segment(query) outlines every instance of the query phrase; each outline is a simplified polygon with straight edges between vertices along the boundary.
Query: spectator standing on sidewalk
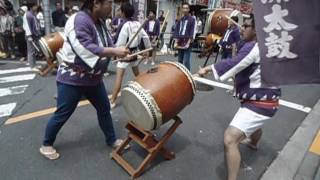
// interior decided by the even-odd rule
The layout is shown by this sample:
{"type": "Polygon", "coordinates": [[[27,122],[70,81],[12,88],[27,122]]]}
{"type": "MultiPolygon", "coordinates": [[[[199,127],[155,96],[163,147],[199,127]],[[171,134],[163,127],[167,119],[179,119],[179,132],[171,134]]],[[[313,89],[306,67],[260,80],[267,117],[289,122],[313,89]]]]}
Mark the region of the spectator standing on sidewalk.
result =
{"type": "Polygon", "coordinates": [[[64,29],[66,22],[67,19],[65,13],[62,8],[61,3],[57,2],[56,5],[56,12],[55,10],[52,14],[52,21],[56,32],[63,32],[64,30],[64,29]]]}
{"type": "Polygon", "coordinates": [[[28,62],[31,68],[35,71],[39,71],[36,67],[36,53],[35,44],[39,39],[41,36],[40,26],[38,21],[36,17],[36,15],[38,11],[38,5],[36,4],[31,4],[31,9],[27,12],[25,14],[23,18],[23,27],[26,33],[27,47],[27,56],[28,62]]]}
{"type": "Polygon", "coordinates": [[[16,35],[15,38],[15,42],[18,48],[19,55],[21,56],[20,61],[24,61],[26,60],[27,52],[27,46],[25,36],[25,32],[23,28],[23,17],[24,15],[28,10],[27,6],[23,6],[18,10],[18,14],[15,18],[14,29],[16,35]]]}
{"type": "Polygon", "coordinates": [[[14,57],[15,59],[14,48],[14,35],[15,37],[14,28],[14,18],[5,10],[7,9],[0,8],[0,35],[2,43],[2,52],[5,54],[1,54],[2,56],[2,58],[7,58],[9,57],[13,59],[14,57]]]}

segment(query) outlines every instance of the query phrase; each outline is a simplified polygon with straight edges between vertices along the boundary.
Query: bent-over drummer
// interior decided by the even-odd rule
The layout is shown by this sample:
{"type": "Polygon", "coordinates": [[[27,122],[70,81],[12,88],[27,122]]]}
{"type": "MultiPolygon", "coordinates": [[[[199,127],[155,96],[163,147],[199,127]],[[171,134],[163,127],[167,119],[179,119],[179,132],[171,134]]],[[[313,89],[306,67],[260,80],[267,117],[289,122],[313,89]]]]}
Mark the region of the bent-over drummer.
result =
{"type": "Polygon", "coordinates": [[[57,88],[58,92],[57,103],[57,109],[53,115],[49,120],[47,124],[43,141],[40,151],[42,155],[51,160],[59,158],[59,154],[53,146],[59,131],[73,113],[76,108],[78,103],[82,96],[85,96],[96,109],[100,128],[103,132],[105,137],[105,141],[108,146],[117,147],[122,143],[122,140],[116,138],[111,115],[110,114],[110,106],[105,87],[102,78],[107,65],[106,57],[124,57],[130,52],[124,48],[113,48],[111,37],[102,19],[110,13],[112,9],[112,1],[108,0],[86,0],[80,12],[70,17],[65,27],[65,40],[62,49],[57,53],[57,57],[62,61],[57,72],[57,88]]]}
{"type": "MultiPolygon", "coordinates": [[[[116,36],[115,37],[116,47],[126,46],[129,41],[131,40],[138,30],[141,25],[138,21],[134,20],[134,15],[135,11],[133,6],[129,3],[123,3],[120,8],[122,16],[124,20],[124,22],[118,27],[118,31],[116,36]]],[[[138,69],[139,62],[136,57],[130,62],[118,62],[117,64],[116,81],[114,86],[112,95],[111,100],[111,106],[113,109],[116,105],[116,101],[118,96],[118,94],[120,91],[121,85],[125,71],[127,67],[131,67],[134,75],[136,76],[139,75],[139,67],[138,69]]],[[[146,49],[151,48],[151,43],[148,35],[143,28],[141,30],[129,47],[131,53],[137,52],[139,50],[138,47],[142,40],[143,42],[145,50],[146,49]]]]}
{"type": "Polygon", "coordinates": [[[257,145],[261,137],[262,133],[261,129],[264,123],[274,116],[277,111],[279,103],[278,103],[281,93],[281,89],[274,87],[269,87],[262,84],[261,79],[260,59],[255,26],[254,16],[251,14],[249,19],[244,22],[243,29],[243,36],[245,43],[234,58],[230,58],[225,61],[221,61],[216,64],[209,66],[199,70],[198,74],[202,76],[212,71],[216,80],[224,81],[234,76],[235,76],[236,97],[240,100],[241,106],[226,130],[224,136],[225,156],[228,174],[228,180],[236,180],[239,171],[241,158],[238,146],[240,142],[246,143],[251,149],[257,149],[257,145]]]}

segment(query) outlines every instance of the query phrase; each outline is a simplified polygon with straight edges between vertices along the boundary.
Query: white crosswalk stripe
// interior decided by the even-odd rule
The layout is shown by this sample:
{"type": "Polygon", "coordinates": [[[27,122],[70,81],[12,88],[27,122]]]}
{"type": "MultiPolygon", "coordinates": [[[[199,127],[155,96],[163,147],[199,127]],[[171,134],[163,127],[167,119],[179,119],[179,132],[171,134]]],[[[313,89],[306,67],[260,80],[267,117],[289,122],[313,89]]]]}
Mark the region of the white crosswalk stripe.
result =
{"type": "Polygon", "coordinates": [[[26,75],[21,75],[11,76],[0,78],[0,84],[14,82],[16,82],[30,80],[34,79],[36,75],[34,74],[28,74],[26,75]]]}
{"type": "Polygon", "coordinates": [[[28,86],[29,85],[20,85],[22,86],[17,86],[6,88],[0,88],[0,97],[2,97],[12,95],[16,95],[24,93],[28,86]]]}
{"type": "Polygon", "coordinates": [[[6,70],[0,70],[0,75],[5,74],[15,73],[24,72],[31,72],[32,71],[30,67],[25,67],[23,68],[12,69],[6,70]]]}
{"type": "Polygon", "coordinates": [[[12,112],[15,108],[16,107],[16,103],[8,103],[10,104],[6,104],[0,105],[0,118],[3,117],[10,116],[12,112]]]}
{"type": "Polygon", "coordinates": [[[33,80],[36,76],[36,74],[32,73],[32,71],[30,67],[24,67],[22,68],[8,69],[4,70],[0,70],[0,102],[2,102],[3,98],[9,97],[12,102],[4,103],[0,104],[0,118],[7,117],[11,115],[14,110],[17,106],[18,103],[14,101],[16,101],[16,95],[20,95],[24,93],[30,85],[27,85],[27,82],[33,80]],[[10,83],[17,83],[16,82],[22,83],[24,84],[20,85],[11,86],[10,83]]]}

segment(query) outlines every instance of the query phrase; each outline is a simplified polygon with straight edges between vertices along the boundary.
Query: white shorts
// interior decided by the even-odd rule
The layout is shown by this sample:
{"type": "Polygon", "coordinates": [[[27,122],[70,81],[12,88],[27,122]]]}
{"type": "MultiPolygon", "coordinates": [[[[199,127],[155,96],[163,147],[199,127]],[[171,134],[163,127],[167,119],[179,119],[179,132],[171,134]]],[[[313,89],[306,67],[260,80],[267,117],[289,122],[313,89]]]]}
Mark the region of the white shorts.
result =
{"type": "Polygon", "coordinates": [[[135,60],[137,61],[129,62],[120,62],[120,60],[117,64],[117,68],[126,69],[129,65],[131,67],[135,67],[139,65],[139,60],[135,60]]]}
{"type": "Polygon", "coordinates": [[[245,133],[246,137],[250,137],[250,135],[260,128],[262,127],[266,120],[268,120],[272,117],[265,116],[257,113],[247,108],[243,107],[241,107],[235,115],[233,119],[229,125],[235,127],[245,133]]]}

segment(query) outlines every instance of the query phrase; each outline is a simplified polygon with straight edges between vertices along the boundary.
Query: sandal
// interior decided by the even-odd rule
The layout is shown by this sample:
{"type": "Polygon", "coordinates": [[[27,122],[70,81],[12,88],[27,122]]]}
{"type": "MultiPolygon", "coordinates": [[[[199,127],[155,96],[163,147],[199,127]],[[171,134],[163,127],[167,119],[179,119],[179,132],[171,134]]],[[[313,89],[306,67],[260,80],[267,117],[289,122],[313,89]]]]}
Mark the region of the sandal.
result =
{"type": "MultiPolygon", "coordinates": [[[[122,145],[122,143],[125,141],[121,139],[118,139],[110,146],[115,149],[122,145]]],[[[124,150],[127,150],[131,147],[129,143],[128,146],[127,144],[124,148],[124,150]]]]}
{"type": "Polygon", "coordinates": [[[56,149],[52,146],[41,146],[39,150],[42,155],[47,158],[51,160],[55,160],[59,158],[60,157],[59,153],[57,153],[56,149]]]}

